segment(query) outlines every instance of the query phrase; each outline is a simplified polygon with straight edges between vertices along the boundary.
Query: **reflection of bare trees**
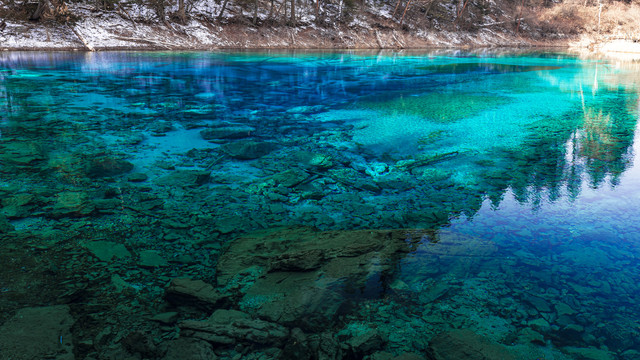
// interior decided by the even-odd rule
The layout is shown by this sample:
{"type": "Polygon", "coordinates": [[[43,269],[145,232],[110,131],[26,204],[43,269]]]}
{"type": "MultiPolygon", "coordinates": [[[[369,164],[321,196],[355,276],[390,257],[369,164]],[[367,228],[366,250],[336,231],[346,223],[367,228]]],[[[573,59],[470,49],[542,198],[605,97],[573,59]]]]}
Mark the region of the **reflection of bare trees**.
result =
{"type": "Polygon", "coordinates": [[[633,138],[636,122],[634,118],[624,111],[623,107],[618,115],[612,112],[606,113],[601,109],[585,108],[584,113],[584,122],[578,144],[578,154],[585,160],[586,170],[590,177],[590,185],[597,188],[609,174],[612,185],[617,184],[620,176],[632,162],[629,150],[633,142],[633,138]]]}
{"type": "Polygon", "coordinates": [[[529,203],[535,206],[544,199],[553,201],[565,195],[571,198],[577,197],[585,184],[596,189],[606,182],[614,186],[618,184],[622,175],[631,165],[633,158],[632,147],[640,109],[640,100],[638,94],[640,83],[640,63],[627,62],[611,63],[592,62],[570,77],[554,72],[540,72],[541,78],[558,87],[560,91],[579,95],[581,101],[574,109],[562,115],[540,119],[529,128],[530,132],[524,144],[517,150],[507,149],[504,167],[497,170],[509,174],[501,182],[491,178],[490,198],[499,204],[501,191],[510,188],[518,201],[529,203]]]}
{"type": "Polygon", "coordinates": [[[619,183],[620,177],[632,163],[632,148],[637,120],[633,107],[637,100],[637,95],[621,90],[611,90],[589,102],[583,102],[582,107],[558,117],[542,119],[533,129],[525,144],[517,151],[513,151],[508,154],[509,164],[507,170],[509,174],[517,174],[505,185],[511,188],[517,200],[535,205],[539,204],[545,195],[551,202],[557,199],[565,192],[571,198],[577,197],[584,182],[595,189],[600,186],[607,180],[613,187],[619,183]]]}

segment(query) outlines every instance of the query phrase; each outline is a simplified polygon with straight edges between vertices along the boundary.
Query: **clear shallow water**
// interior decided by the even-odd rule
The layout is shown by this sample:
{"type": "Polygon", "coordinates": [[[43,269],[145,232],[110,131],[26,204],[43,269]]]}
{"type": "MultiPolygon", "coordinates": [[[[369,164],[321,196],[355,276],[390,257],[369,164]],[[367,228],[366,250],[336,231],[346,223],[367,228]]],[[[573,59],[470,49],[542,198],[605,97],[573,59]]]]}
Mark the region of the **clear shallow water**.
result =
{"type": "MultiPolygon", "coordinates": [[[[560,53],[441,53],[334,53],[272,54],[148,53],[4,53],[0,55],[0,189],[5,268],[1,278],[3,322],[19,308],[68,304],[77,325],[72,329],[76,357],[106,358],[118,350],[144,358],[162,358],[178,337],[207,338],[201,326],[170,322],[161,326],[148,318],[177,309],[179,321],[206,319],[213,309],[195,310],[192,299],[164,297],[169,280],[182,277],[205,280],[227,297],[213,308],[233,309],[305,333],[303,353],[318,353],[316,338],[334,338],[335,358],[361,358],[376,352],[430,354],[448,352],[437,335],[465,328],[522,358],[571,359],[640,359],[637,244],[640,239],[640,183],[636,139],[639,111],[637,65],[579,58],[560,53]],[[131,349],[132,332],[147,334],[155,349],[131,349]],[[338,232],[318,233],[300,226],[338,232]],[[112,336],[100,335],[107,325],[112,336]],[[360,345],[363,336],[373,345],[360,345]]],[[[258,342],[238,335],[231,346],[209,340],[219,357],[293,358],[292,345],[274,335],[258,342]]],[[[462,336],[467,347],[475,338],[462,336]]]]}

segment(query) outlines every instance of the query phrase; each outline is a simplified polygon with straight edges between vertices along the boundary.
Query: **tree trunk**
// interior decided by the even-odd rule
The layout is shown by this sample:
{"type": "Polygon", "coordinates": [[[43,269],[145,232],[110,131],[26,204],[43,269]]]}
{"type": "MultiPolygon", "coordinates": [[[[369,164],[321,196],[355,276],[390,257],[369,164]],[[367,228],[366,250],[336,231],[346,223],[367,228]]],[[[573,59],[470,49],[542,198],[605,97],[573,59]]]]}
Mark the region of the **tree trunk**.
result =
{"type": "Polygon", "coordinates": [[[270,7],[269,12],[267,18],[267,19],[271,19],[272,15],[273,15],[274,5],[274,0],[271,0],[270,3],[270,7]]]}
{"type": "Polygon", "coordinates": [[[425,19],[428,19],[429,14],[431,9],[433,5],[437,0],[431,0],[427,7],[426,11],[425,12],[425,19]]]}
{"type": "Polygon", "coordinates": [[[408,0],[408,1],[405,7],[402,17],[400,21],[400,27],[402,27],[403,21],[405,17],[407,11],[410,5],[412,0],[408,0]]]}
{"type": "Polygon", "coordinates": [[[183,25],[184,24],[186,23],[186,12],[184,0],[179,0],[178,3],[178,17],[183,25]]]}
{"type": "Polygon", "coordinates": [[[52,8],[51,4],[49,0],[39,0],[37,7],[35,11],[30,18],[30,20],[36,21],[40,19],[44,14],[47,10],[53,10],[50,8],[52,8]]]}
{"type": "Polygon", "coordinates": [[[222,7],[218,16],[218,21],[221,21],[224,12],[228,2],[228,0],[224,0],[222,7]]]}
{"type": "Polygon", "coordinates": [[[296,15],[295,4],[295,0],[291,0],[291,22],[292,26],[295,26],[296,22],[296,15]]]}
{"type": "Polygon", "coordinates": [[[254,0],[254,8],[253,21],[253,25],[255,25],[257,24],[258,12],[258,0],[254,0]]]}
{"type": "Polygon", "coordinates": [[[395,17],[395,15],[398,9],[401,2],[401,0],[398,0],[398,1],[394,10],[392,17],[395,17]]]}

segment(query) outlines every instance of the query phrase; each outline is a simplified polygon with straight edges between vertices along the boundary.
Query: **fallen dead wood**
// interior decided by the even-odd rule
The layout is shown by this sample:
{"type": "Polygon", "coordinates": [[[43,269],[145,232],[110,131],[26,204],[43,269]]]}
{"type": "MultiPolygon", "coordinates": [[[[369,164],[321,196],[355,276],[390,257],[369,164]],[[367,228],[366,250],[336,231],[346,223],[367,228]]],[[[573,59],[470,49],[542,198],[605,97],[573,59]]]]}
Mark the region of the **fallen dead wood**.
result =
{"type": "Polygon", "coordinates": [[[126,41],[145,43],[163,47],[168,49],[180,47],[180,46],[172,43],[168,43],[157,40],[153,40],[140,38],[125,37],[119,36],[114,38],[116,39],[126,41]]]}
{"type": "Polygon", "coordinates": [[[84,45],[89,51],[94,52],[95,50],[85,39],[74,27],[69,25],[69,27],[72,31],[77,37],[84,45]]]}

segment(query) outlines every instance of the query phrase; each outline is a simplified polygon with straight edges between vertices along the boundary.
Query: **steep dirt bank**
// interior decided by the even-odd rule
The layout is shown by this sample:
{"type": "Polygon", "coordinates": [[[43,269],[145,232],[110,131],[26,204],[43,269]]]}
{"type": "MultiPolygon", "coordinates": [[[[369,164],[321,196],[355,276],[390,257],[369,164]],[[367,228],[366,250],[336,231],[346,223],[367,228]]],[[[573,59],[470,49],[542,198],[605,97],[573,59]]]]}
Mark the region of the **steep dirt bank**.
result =
{"type": "Polygon", "coordinates": [[[473,32],[427,30],[400,28],[392,19],[368,16],[357,18],[348,23],[339,23],[328,26],[318,26],[314,23],[302,23],[295,27],[266,25],[255,27],[242,22],[215,24],[205,19],[192,19],[186,24],[130,21],[116,12],[96,12],[78,8],[77,12],[84,13],[74,24],[41,23],[6,21],[6,28],[0,34],[0,50],[209,50],[230,48],[267,49],[293,48],[298,49],[390,49],[444,47],[494,47],[567,46],[569,37],[551,37],[534,39],[498,26],[488,26],[473,32]]]}

